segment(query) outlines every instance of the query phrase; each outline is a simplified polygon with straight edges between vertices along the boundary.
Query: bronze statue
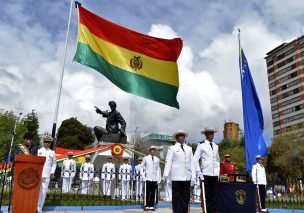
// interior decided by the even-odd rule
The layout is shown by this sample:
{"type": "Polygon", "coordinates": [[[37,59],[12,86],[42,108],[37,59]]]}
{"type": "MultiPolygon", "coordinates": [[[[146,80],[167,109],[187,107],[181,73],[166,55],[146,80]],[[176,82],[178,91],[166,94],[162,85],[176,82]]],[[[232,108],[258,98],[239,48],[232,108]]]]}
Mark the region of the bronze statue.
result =
{"type": "MultiPolygon", "coordinates": [[[[106,128],[101,127],[99,126],[95,126],[94,129],[95,134],[98,141],[100,141],[101,138],[106,135],[116,134],[120,134],[120,138],[122,138],[126,136],[125,131],[126,127],[126,123],[124,119],[120,113],[116,109],[117,106],[115,101],[109,101],[109,105],[111,109],[111,111],[102,111],[97,107],[95,105],[96,111],[96,113],[100,114],[104,117],[107,118],[106,127],[106,128]]],[[[113,141],[104,141],[107,142],[115,142],[113,141]]]]}

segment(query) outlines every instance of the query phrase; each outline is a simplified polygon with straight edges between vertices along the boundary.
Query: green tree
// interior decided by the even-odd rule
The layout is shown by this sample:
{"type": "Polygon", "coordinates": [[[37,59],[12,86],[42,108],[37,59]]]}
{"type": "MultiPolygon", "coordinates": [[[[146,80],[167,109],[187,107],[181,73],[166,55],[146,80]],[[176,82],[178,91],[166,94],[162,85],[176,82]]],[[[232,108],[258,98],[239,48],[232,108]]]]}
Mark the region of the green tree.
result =
{"type": "MultiPolygon", "coordinates": [[[[4,114],[0,114],[0,145],[1,143],[0,150],[0,160],[2,161],[6,159],[6,155],[8,150],[7,148],[10,144],[12,139],[14,127],[15,122],[18,117],[13,114],[15,113],[6,111],[4,114]]],[[[12,148],[13,148],[15,144],[21,143],[23,140],[23,136],[26,130],[26,128],[23,122],[17,122],[16,130],[15,134],[14,141],[12,148]]]]}
{"type": "Polygon", "coordinates": [[[63,121],[61,125],[58,130],[57,138],[57,142],[56,146],[64,148],[83,150],[87,146],[94,142],[94,138],[90,129],[77,120],[77,118],[71,118],[63,121]]]}
{"type": "Polygon", "coordinates": [[[267,167],[268,176],[275,179],[280,178],[278,179],[295,178],[304,178],[304,138],[296,134],[287,134],[275,137],[272,144],[269,149],[269,156],[267,160],[267,167]]]}
{"type": "Polygon", "coordinates": [[[38,132],[39,130],[39,122],[37,114],[34,109],[32,112],[27,114],[22,120],[22,121],[27,129],[27,131],[30,131],[33,135],[33,144],[37,146],[41,145],[40,144],[40,137],[38,132]]]}

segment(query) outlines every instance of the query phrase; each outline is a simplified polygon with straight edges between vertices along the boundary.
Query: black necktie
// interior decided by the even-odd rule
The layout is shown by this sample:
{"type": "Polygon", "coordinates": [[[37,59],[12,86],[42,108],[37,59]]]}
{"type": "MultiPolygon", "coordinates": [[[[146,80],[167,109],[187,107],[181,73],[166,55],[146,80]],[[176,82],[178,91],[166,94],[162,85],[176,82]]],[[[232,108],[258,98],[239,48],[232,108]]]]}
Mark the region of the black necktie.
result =
{"type": "Polygon", "coordinates": [[[213,145],[211,141],[210,145],[213,151],[213,145]]]}
{"type": "Polygon", "coordinates": [[[183,149],[183,144],[181,144],[181,148],[185,153],[184,147],[183,149]]]}
{"type": "Polygon", "coordinates": [[[154,163],[154,157],[152,155],[152,160],[154,163]]]}

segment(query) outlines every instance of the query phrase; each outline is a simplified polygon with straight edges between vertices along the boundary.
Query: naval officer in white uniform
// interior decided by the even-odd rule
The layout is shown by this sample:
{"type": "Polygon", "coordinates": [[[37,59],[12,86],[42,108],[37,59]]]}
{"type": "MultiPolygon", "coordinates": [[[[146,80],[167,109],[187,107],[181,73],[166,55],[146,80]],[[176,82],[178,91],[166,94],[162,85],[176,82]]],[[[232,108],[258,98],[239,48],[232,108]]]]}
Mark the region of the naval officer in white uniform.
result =
{"type": "Polygon", "coordinates": [[[81,165],[80,170],[79,177],[81,181],[81,194],[88,194],[90,190],[92,185],[92,181],[94,177],[94,166],[90,161],[90,155],[86,155],[85,157],[85,161],[87,161],[81,165]]]}
{"type": "Polygon", "coordinates": [[[47,193],[50,180],[50,177],[54,177],[54,175],[56,168],[56,156],[55,152],[50,149],[51,144],[53,140],[53,139],[47,132],[43,137],[43,147],[38,150],[38,156],[42,156],[46,157],[46,160],[43,167],[42,175],[42,179],[39,196],[37,208],[37,213],[42,213],[42,210],[46,196],[47,193]]]}
{"type": "Polygon", "coordinates": [[[265,188],[267,184],[267,182],[265,168],[262,163],[262,159],[261,155],[257,155],[256,158],[257,163],[252,167],[252,179],[254,184],[256,184],[259,191],[261,207],[261,211],[263,212],[267,212],[267,210],[265,208],[265,202],[266,190],[265,188]]]}
{"type": "Polygon", "coordinates": [[[64,160],[63,162],[61,175],[62,179],[62,193],[68,193],[70,192],[74,177],[75,177],[76,171],[76,163],[74,159],[73,158],[73,152],[69,152],[67,153],[68,159],[64,160]]]}
{"type": "Polygon", "coordinates": [[[151,146],[149,149],[149,155],[144,157],[142,162],[141,165],[142,169],[146,172],[144,173],[145,187],[145,205],[144,210],[147,211],[152,210],[150,211],[155,211],[154,207],[155,203],[155,193],[159,183],[160,183],[161,179],[160,161],[158,157],[156,157],[157,148],[155,146],[151,146]]]}
{"type": "Polygon", "coordinates": [[[218,145],[213,142],[214,135],[217,131],[212,128],[205,128],[201,133],[206,135],[206,139],[200,142],[197,147],[196,151],[194,155],[194,159],[196,166],[197,175],[199,175],[204,186],[205,190],[205,195],[206,203],[207,213],[216,213],[217,209],[216,205],[218,186],[218,182],[220,170],[220,159],[218,149],[218,145]]]}
{"type": "Polygon", "coordinates": [[[195,172],[195,166],[193,157],[192,148],[185,144],[185,138],[189,135],[185,131],[180,130],[173,134],[173,138],[176,139],[176,145],[169,147],[166,158],[166,162],[164,172],[164,180],[167,181],[171,173],[172,185],[172,205],[174,213],[188,213],[188,205],[190,201],[190,188],[195,182],[196,173],[195,172]]]}
{"type": "Polygon", "coordinates": [[[104,196],[112,196],[112,182],[115,178],[115,166],[113,162],[112,164],[112,156],[110,155],[108,156],[107,157],[107,162],[104,164],[103,165],[102,169],[101,178],[103,181],[103,192],[104,196]]]}
{"type": "Polygon", "coordinates": [[[132,168],[130,164],[128,164],[129,160],[129,158],[128,157],[124,157],[124,163],[120,166],[119,173],[119,179],[121,182],[121,190],[122,200],[126,200],[130,198],[130,184],[132,172],[132,168]]]}

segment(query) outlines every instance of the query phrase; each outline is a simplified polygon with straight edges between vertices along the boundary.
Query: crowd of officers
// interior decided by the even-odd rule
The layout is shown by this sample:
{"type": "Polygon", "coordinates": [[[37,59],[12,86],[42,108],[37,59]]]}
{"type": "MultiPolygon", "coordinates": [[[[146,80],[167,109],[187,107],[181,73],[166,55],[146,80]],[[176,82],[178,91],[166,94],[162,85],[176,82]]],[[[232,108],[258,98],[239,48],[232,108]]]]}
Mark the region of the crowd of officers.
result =
{"type": "MultiPolygon", "coordinates": [[[[194,154],[191,147],[184,142],[188,135],[185,131],[179,130],[173,134],[176,143],[168,148],[163,175],[161,175],[160,160],[157,156],[157,149],[154,145],[149,148],[149,155],[139,159],[133,170],[129,163],[129,159],[125,158],[119,168],[118,173],[116,173],[115,165],[112,161],[112,156],[107,156],[107,162],[103,164],[101,171],[102,187],[103,195],[113,197],[113,181],[117,177],[121,184],[121,199],[124,200],[130,199],[130,184],[131,180],[135,180],[135,189],[136,199],[140,200],[144,200],[144,211],[154,211],[157,189],[162,180],[165,185],[165,196],[167,201],[172,201],[173,213],[185,213],[189,211],[190,195],[190,190],[192,185],[194,190],[194,202],[201,202],[204,210],[209,213],[217,213],[217,197],[219,176],[226,176],[229,182],[235,176],[229,176],[236,173],[236,165],[232,162],[229,154],[224,155],[225,161],[221,163],[218,150],[218,145],[213,142],[215,130],[211,128],[205,128],[201,133],[207,138],[199,143],[194,154]]],[[[45,156],[46,160],[43,168],[41,185],[38,203],[37,212],[41,213],[48,189],[50,178],[53,177],[56,169],[56,155],[54,151],[50,149],[53,138],[48,134],[43,135],[43,147],[39,149],[35,148],[31,143],[32,138],[30,133],[26,133],[22,144],[16,146],[13,155],[20,154],[28,154],[41,156],[45,156]]],[[[76,163],[71,152],[67,152],[67,159],[63,161],[61,172],[62,184],[62,192],[67,193],[71,191],[71,187],[76,174],[76,163]]],[[[257,155],[257,164],[252,167],[252,174],[253,182],[258,185],[261,207],[262,211],[266,211],[265,206],[265,192],[266,178],[265,169],[262,164],[262,157],[257,155]]],[[[94,166],[90,161],[90,155],[86,155],[85,161],[80,168],[79,177],[81,181],[81,194],[88,194],[91,188],[94,177],[94,166]]]]}

